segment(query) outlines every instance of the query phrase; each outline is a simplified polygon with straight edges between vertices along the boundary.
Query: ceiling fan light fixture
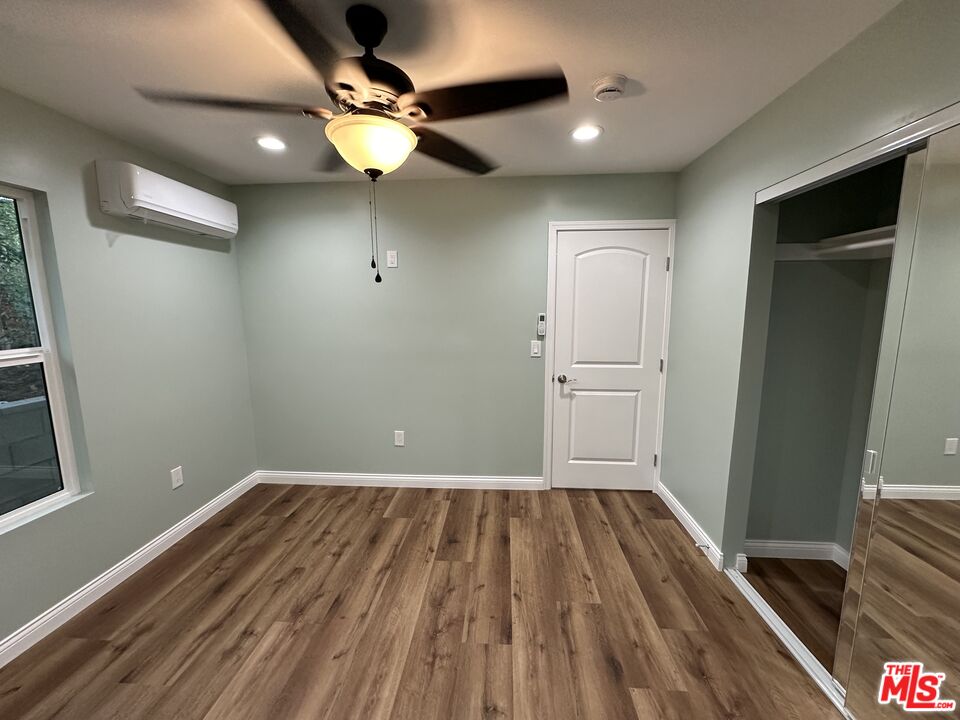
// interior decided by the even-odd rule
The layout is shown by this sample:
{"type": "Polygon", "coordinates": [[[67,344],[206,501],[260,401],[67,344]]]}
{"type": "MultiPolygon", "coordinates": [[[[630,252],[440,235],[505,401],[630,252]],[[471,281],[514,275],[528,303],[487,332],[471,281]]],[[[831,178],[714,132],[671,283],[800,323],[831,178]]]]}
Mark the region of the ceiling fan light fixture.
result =
{"type": "Polygon", "coordinates": [[[416,146],[418,137],[404,124],[391,118],[370,114],[358,113],[337,117],[329,121],[325,129],[325,134],[346,162],[358,171],[365,173],[371,170],[386,174],[395,170],[401,166],[416,146]]]}
{"type": "Polygon", "coordinates": [[[571,137],[578,142],[585,142],[593,140],[600,136],[604,129],[598,125],[583,125],[574,129],[571,133],[571,137]]]}

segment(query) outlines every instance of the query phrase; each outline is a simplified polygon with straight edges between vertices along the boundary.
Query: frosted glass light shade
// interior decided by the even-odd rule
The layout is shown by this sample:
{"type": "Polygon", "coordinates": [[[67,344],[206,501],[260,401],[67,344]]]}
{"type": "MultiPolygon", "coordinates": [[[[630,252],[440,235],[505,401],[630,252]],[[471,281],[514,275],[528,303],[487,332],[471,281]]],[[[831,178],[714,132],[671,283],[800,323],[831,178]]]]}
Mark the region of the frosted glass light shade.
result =
{"type": "Polygon", "coordinates": [[[385,175],[401,166],[417,143],[417,136],[405,125],[395,120],[375,115],[355,114],[334,118],[327,123],[325,130],[326,135],[346,162],[359,171],[378,170],[385,175]]]}

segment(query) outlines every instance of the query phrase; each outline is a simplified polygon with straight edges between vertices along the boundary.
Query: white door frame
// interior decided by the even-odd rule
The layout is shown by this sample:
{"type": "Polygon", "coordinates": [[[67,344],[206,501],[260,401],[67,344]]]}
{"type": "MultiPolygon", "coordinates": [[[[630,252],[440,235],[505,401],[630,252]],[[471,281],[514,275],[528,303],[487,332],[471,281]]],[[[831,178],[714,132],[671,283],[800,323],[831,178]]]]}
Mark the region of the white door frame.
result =
{"type": "Polygon", "coordinates": [[[555,319],[556,297],[558,232],[566,230],[633,230],[664,229],[669,232],[668,255],[670,266],[666,281],[663,346],[660,354],[664,361],[664,370],[661,375],[656,444],[656,451],[660,459],[654,471],[654,486],[658,487],[662,465],[662,438],[666,383],[669,364],[667,356],[670,322],[670,312],[672,293],[673,262],[676,219],[658,220],[594,221],[566,221],[549,223],[548,238],[548,265],[545,344],[543,356],[545,360],[544,431],[543,480],[545,489],[552,488],[553,410],[553,384],[555,319]]]}

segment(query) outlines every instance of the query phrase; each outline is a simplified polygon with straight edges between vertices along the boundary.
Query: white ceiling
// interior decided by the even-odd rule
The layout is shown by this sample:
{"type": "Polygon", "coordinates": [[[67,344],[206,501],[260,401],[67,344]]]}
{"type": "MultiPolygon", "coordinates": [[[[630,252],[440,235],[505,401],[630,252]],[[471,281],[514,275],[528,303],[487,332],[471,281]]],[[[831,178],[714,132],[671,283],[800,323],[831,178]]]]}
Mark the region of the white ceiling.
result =
{"type": "MultiPolygon", "coordinates": [[[[438,123],[433,126],[499,161],[498,175],[563,174],[679,170],[895,6],[897,0],[374,0],[390,19],[390,32],[377,54],[405,69],[420,90],[561,64],[571,86],[571,101],[513,113],[438,123]],[[613,71],[629,76],[628,96],[613,103],[597,103],[590,92],[593,79],[613,71]],[[581,122],[599,123],[606,132],[593,144],[573,144],[567,133],[581,122]]],[[[298,118],[151,105],[132,90],[136,86],[330,105],[322,85],[292,43],[255,0],[4,0],[0,23],[0,86],[177,160],[228,183],[283,182],[362,178],[358,173],[318,174],[313,168],[325,140],[322,122],[298,118]],[[290,145],[286,154],[267,154],[252,141],[263,133],[277,134],[290,145]]],[[[350,0],[304,0],[301,6],[329,27],[347,55],[358,52],[341,18],[350,0]]],[[[416,155],[394,177],[449,177],[461,174],[430,159],[416,155]]]]}

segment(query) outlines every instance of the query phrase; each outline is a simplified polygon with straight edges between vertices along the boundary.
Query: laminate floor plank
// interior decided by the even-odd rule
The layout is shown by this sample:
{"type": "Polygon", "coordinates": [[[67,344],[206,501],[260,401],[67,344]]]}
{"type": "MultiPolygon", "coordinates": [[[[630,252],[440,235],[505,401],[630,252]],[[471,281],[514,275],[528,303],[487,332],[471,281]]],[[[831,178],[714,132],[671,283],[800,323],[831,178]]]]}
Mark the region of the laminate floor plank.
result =
{"type": "Polygon", "coordinates": [[[509,517],[514,518],[533,518],[538,519],[542,517],[540,502],[541,493],[538,491],[511,491],[507,493],[509,500],[509,517]]]}
{"type": "Polygon", "coordinates": [[[576,525],[593,568],[600,602],[606,614],[619,654],[620,671],[628,687],[658,687],[673,690],[686,690],[686,684],[683,674],[677,666],[645,597],[624,555],[620,544],[595,493],[591,491],[568,492],[576,525]]]}
{"type": "Polygon", "coordinates": [[[771,558],[749,558],[747,572],[743,574],[828,671],[833,668],[838,637],[846,574],[842,568],[829,560],[806,560],[771,558]]]}
{"type": "Polygon", "coordinates": [[[473,561],[476,549],[478,528],[480,521],[482,492],[477,490],[464,490],[456,493],[450,501],[442,536],[436,557],[437,561],[473,561]]]}
{"type": "Polygon", "coordinates": [[[484,645],[465,644],[460,650],[455,681],[450,700],[448,717],[466,720],[505,720],[514,717],[512,706],[513,699],[512,652],[509,645],[488,644],[484,645]]]}
{"type": "Polygon", "coordinates": [[[353,652],[352,660],[346,672],[347,681],[341,684],[339,693],[325,716],[328,720],[359,717],[377,720],[388,718],[397,693],[401,675],[412,639],[417,617],[421,608],[445,521],[449,501],[426,499],[413,518],[383,588],[371,612],[371,617],[353,652]]]}
{"type": "Polygon", "coordinates": [[[568,652],[561,624],[558,597],[563,594],[557,580],[559,567],[552,563],[545,544],[551,534],[544,529],[545,521],[511,518],[510,523],[510,564],[512,576],[512,632],[513,704],[514,717],[523,720],[536,720],[540,718],[566,718],[577,704],[570,680],[573,676],[573,658],[568,652]],[[556,682],[555,678],[564,678],[564,682],[556,682]]]}
{"type": "Polygon", "coordinates": [[[649,608],[660,628],[697,631],[706,629],[704,623],[673,575],[669,562],[643,529],[645,523],[660,517],[659,513],[650,514],[647,507],[639,508],[630,500],[629,493],[603,494],[597,492],[598,501],[612,529],[649,608]]]}
{"type": "MultiPolygon", "coordinates": [[[[803,719],[840,717],[724,575],[713,569],[656,495],[600,491],[485,491],[258,485],[110,593],[0,671],[0,716],[5,720],[343,720],[513,720],[803,719]]],[[[926,608],[917,598],[888,597],[889,610],[912,613],[926,608]]],[[[879,650],[906,639],[897,631],[875,640],[879,650]]],[[[929,619],[922,633],[953,631],[929,619]]],[[[921,555],[930,551],[918,540],[912,544],[921,555]]]]}
{"type": "Polygon", "coordinates": [[[471,572],[470,566],[462,562],[437,560],[433,565],[424,601],[416,621],[413,637],[405,662],[391,717],[400,720],[416,717],[425,720],[445,720],[450,716],[453,691],[459,667],[460,654],[470,648],[462,640],[471,572]]]}
{"type": "Polygon", "coordinates": [[[509,645],[512,641],[511,594],[510,563],[503,560],[510,557],[510,492],[489,489],[482,494],[476,528],[476,547],[473,561],[470,565],[470,580],[468,606],[463,635],[465,641],[483,644],[500,644],[509,645]]]}
{"type": "MultiPolygon", "coordinates": [[[[611,621],[617,610],[606,611],[606,606],[587,603],[561,603],[559,610],[562,633],[567,644],[566,653],[578,661],[571,663],[571,682],[576,704],[567,710],[567,716],[582,718],[603,718],[607,720],[637,720],[627,683],[624,667],[629,658],[616,636],[618,628],[611,621]]],[[[672,664],[673,658],[664,658],[672,664]]]]}

